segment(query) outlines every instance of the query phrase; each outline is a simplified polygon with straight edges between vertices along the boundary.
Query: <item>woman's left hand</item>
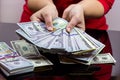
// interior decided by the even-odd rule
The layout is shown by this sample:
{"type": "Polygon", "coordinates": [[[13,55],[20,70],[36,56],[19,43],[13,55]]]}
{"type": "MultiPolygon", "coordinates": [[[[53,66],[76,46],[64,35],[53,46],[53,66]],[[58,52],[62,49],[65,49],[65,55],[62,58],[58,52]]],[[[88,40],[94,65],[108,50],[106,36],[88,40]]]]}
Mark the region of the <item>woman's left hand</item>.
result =
{"type": "Polygon", "coordinates": [[[77,27],[85,31],[85,25],[84,12],[83,7],[79,4],[73,4],[69,6],[64,10],[62,18],[63,18],[69,21],[69,22],[66,28],[67,32],[69,32],[73,29],[72,28],[76,26],[77,27]]]}

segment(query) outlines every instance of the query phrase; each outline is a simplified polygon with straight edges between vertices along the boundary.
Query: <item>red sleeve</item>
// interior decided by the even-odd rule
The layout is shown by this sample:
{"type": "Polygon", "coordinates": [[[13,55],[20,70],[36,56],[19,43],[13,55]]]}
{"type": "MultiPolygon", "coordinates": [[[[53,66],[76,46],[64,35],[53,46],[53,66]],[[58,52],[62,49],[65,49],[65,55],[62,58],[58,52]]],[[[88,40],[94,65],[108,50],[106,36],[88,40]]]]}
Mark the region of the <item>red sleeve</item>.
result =
{"type": "Polygon", "coordinates": [[[111,8],[114,2],[114,0],[99,0],[100,3],[101,1],[102,6],[103,4],[104,10],[105,15],[111,8]]]}

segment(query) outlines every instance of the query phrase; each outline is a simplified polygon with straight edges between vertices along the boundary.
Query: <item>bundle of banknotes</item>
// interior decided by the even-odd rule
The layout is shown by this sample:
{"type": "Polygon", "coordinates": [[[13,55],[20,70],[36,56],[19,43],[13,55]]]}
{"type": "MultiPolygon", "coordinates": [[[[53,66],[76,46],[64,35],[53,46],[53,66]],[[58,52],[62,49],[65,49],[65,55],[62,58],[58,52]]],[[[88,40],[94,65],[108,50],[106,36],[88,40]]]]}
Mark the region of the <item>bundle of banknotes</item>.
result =
{"type": "MultiPolygon", "coordinates": [[[[66,30],[66,26],[68,23],[67,21],[61,18],[55,18],[57,19],[53,20],[54,31],[53,32],[49,32],[46,28],[45,24],[41,22],[42,23],[34,22],[28,22],[18,23],[18,24],[20,28],[21,29],[16,30],[17,33],[24,37],[24,38],[37,46],[42,49],[42,48],[50,50],[54,49],[57,50],[63,50],[69,53],[76,54],[78,54],[92,51],[96,49],[97,45],[96,46],[96,41],[92,42],[93,41],[92,37],[91,37],[81,30],[77,28],[72,29],[72,30],[69,34],[66,30]]],[[[104,47],[104,45],[103,44],[99,42],[98,46],[100,46],[104,47]]]]}
{"type": "Polygon", "coordinates": [[[87,65],[94,64],[115,64],[116,62],[116,61],[112,56],[110,53],[103,53],[105,54],[101,53],[103,54],[97,54],[91,61],[87,63],[83,61],[79,60],[81,59],[72,58],[64,56],[59,55],[59,59],[61,64],[77,64],[78,63],[87,65]]]}
{"type": "Polygon", "coordinates": [[[33,71],[33,67],[32,63],[31,63],[27,60],[24,58],[20,56],[19,55],[16,51],[15,53],[15,50],[14,50],[8,46],[5,42],[0,42],[0,68],[7,76],[14,75],[22,73],[30,72],[33,71]]]}
{"type": "Polygon", "coordinates": [[[0,42],[0,68],[2,72],[3,70],[3,73],[7,76],[15,75],[29,72],[36,71],[42,71],[51,70],[52,68],[53,63],[50,61],[45,57],[40,54],[37,48],[33,45],[23,40],[13,40],[15,41],[11,41],[11,45],[12,45],[14,49],[12,49],[8,44],[7,46],[6,42],[0,42]]]}
{"type": "Polygon", "coordinates": [[[42,55],[41,54],[38,50],[38,48],[34,45],[30,43],[26,42],[28,41],[22,40],[12,40],[14,41],[10,41],[13,48],[19,55],[25,58],[30,61],[33,65],[34,67],[34,71],[42,71],[51,70],[52,68],[53,63],[48,59],[44,56],[42,55]]]}
{"type": "Polygon", "coordinates": [[[17,23],[20,28],[21,29],[17,29],[16,32],[17,33],[25,39],[33,44],[39,48],[39,50],[41,50],[47,52],[56,53],[60,55],[67,55],[67,57],[81,61],[84,65],[84,63],[90,66],[91,62],[96,55],[100,53],[100,52],[105,46],[104,44],[95,39],[85,32],[76,27],[75,26],[69,34],[66,30],[66,26],[68,23],[65,19],[59,18],[57,18],[53,20],[54,31],[51,32],[46,29],[46,27],[45,23],[41,22],[27,22],[17,23]]]}

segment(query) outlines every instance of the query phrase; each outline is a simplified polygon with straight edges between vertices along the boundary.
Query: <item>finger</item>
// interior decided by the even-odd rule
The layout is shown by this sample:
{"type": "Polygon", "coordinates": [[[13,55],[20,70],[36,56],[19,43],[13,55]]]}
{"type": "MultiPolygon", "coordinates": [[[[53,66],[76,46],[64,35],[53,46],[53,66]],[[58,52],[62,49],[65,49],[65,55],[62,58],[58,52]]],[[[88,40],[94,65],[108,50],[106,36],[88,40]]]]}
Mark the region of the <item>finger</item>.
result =
{"type": "Polygon", "coordinates": [[[73,6],[70,6],[64,10],[62,17],[63,18],[69,21],[70,19],[69,15],[71,10],[73,6]]]}
{"type": "Polygon", "coordinates": [[[69,8],[65,9],[63,13],[62,18],[67,19],[67,17],[69,14],[69,9],[67,9],[69,8]]]}
{"type": "Polygon", "coordinates": [[[72,17],[66,28],[67,32],[70,32],[73,28],[74,26],[78,24],[78,19],[77,21],[76,17],[72,17]]]}
{"type": "Polygon", "coordinates": [[[85,30],[85,23],[84,18],[78,19],[79,23],[78,21],[77,27],[83,30],[84,32],[85,30]]]}
{"type": "Polygon", "coordinates": [[[35,17],[29,19],[32,21],[42,22],[39,20],[41,19],[39,19],[35,17]]]}
{"type": "Polygon", "coordinates": [[[36,15],[32,15],[30,18],[31,21],[36,21],[40,22],[41,21],[39,17],[36,15]]]}
{"type": "Polygon", "coordinates": [[[76,26],[84,31],[85,31],[85,24],[81,24],[83,23],[79,24],[76,26]]]}
{"type": "Polygon", "coordinates": [[[52,20],[52,16],[48,15],[49,14],[44,14],[44,16],[43,16],[45,21],[46,27],[49,31],[53,31],[53,27],[52,20]]]}
{"type": "Polygon", "coordinates": [[[62,17],[63,18],[69,21],[70,19],[69,15],[71,11],[71,10],[74,6],[75,5],[70,5],[69,7],[64,10],[62,17]]]}

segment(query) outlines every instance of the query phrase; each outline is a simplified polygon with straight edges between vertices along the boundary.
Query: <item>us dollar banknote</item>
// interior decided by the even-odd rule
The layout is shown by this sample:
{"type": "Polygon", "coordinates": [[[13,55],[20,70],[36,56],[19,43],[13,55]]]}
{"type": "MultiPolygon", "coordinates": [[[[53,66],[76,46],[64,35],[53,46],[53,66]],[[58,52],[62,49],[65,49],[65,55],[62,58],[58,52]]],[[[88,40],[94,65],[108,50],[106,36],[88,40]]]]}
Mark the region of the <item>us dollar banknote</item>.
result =
{"type": "Polygon", "coordinates": [[[34,46],[34,45],[29,43],[24,40],[13,40],[15,41],[11,41],[12,48],[13,47],[16,51],[16,52],[20,53],[18,54],[24,57],[28,57],[28,58],[32,57],[36,57],[41,56],[36,46],[34,46]]]}
{"type": "Polygon", "coordinates": [[[6,42],[0,42],[0,59],[10,57],[14,57],[19,55],[17,54],[19,53],[15,52],[15,50],[13,50],[6,42]]]}
{"type": "Polygon", "coordinates": [[[102,64],[106,63],[107,65],[107,63],[110,64],[115,64],[116,62],[116,60],[114,59],[110,53],[106,53],[102,54],[98,54],[95,58],[94,57],[91,63],[92,64],[102,64]]]}

